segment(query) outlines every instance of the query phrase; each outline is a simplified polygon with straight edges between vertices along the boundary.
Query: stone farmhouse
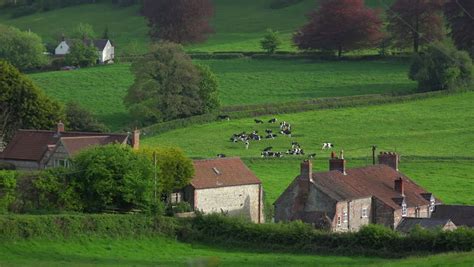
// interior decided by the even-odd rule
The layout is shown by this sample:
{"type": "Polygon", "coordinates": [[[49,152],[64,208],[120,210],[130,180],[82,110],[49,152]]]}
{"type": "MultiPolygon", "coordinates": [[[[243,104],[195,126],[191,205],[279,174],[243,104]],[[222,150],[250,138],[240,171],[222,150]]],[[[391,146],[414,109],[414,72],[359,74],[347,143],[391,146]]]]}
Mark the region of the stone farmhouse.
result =
{"type": "Polygon", "coordinates": [[[64,124],[59,122],[55,131],[35,130],[19,130],[8,144],[4,151],[0,153],[0,162],[4,162],[15,166],[17,170],[38,170],[52,167],[69,166],[69,159],[84,149],[92,146],[112,144],[116,143],[131,146],[135,149],[139,148],[140,131],[136,130],[131,135],[127,134],[110,134],[87,132],[66,132],[64,128],[64,124]]]}
{"type": "MultiPolygon", "coordinates": [[[[88,45],[92,45],[96,48],[98,56],[97,61],[101,64],[113,62],[115,55],[115,48],[110,40],[106,39],[99,39],[95,40],[83,40],[84,44],[88,45]]],[[[55,49],[55,56],[64,56],[69,53],[72,45],[72,40],[63,39],[59,45],[55,49]]]]}
{"type": "Polygon", "coordinates": [[[263,210],[263,191],[261,182],[242,161],[240,158],[220,158],[218,159],[198,160],[194,161],[195,173],[190,184],[181,191],[172,195],[172,202],[177,202],[184,201],[188,202],[195,211],[200,211],[204,213],[224,213],[230,216],[235,216],[247,218],[256,223],[264,223],[263,210]]]}
{"type": "Polygon", "coordinates": [[[434,196],[415,183],[399,171],[399,155],[392,153],[382,153],[378,156],[379,164],[360,168],[348,169],[342,152],[339,158],[333,153],[329,162],[329,172],[312,173],[312,161],[304,161],[301,165],[301,172],[277,200],[275,204],[275,222],[281,222],[299,220],[313,225],[318,228],[328,229],[337,232],[357,231],[363,226],[369,224],[380,224],[396,230],[403,218],[429,218],[436,205],[441,203],[434,196]]]}

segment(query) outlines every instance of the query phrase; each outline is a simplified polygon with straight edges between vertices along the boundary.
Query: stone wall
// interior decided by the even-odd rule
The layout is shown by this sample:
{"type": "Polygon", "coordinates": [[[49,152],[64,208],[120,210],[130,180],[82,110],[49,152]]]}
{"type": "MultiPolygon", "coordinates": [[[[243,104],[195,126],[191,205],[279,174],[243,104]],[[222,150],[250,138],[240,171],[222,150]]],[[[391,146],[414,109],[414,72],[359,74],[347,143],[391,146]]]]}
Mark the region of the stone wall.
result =
{"type": "Polygon", "coordinates": [[[205,189],[195,189],[194,194],[194,208],[205,213],[217,213],[224,212],[231,216],[239,216],[250,219],[252,222],[261,223],[264,221],[263,212],[263,206],[261,185],[248,185],[225,187],[205,189]]]}

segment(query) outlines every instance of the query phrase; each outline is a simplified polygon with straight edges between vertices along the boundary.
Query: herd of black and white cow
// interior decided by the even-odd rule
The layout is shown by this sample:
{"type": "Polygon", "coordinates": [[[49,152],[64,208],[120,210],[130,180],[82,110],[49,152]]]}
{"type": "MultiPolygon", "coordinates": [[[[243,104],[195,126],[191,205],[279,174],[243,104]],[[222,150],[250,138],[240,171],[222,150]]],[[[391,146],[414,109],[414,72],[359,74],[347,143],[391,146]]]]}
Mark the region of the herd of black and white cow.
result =
{"type": "MultiPolygon", "coordinates": [[[[264,139],[274,139],[281,135],[287,137],[292,137],[292,125],[288,122],[284,121],[279,123],[279,130],[277,131],[267,128],[264,133],[260,134],[259,132],[255,130],[250,133],[245,132],[235,133],[230,137],[230,141],[234,143],[238,143],[242,142],[245,146],[246,149],[249,149],[250,143],[253,141],[260,141],[264,139]]],[[[265,158],[280,158],[286,155],[293,155],[297,156],[301,155],[305,155],[309,158],[315,158],[317,153],[306,154],[304,150],[298,142],[293,141],[290,148],[285,152],[279,152],[273,151],[273,147],[267,147],[261,152],[261,156],[265,158]]],[[[323,143],[321,150],[329,150],[335,146],[331,143],[323,143]]],[[[273,118],[267,121],[270,124],[275,124],[279,122],[276,118],[273,118]]],[[[265,124],[264,120],[256,119],[253,121],[257,124],[265,124]]],[[[217,157],[225,157],[225,154],[218,154],[217,157]]],[[[230,118],[224,118],[228,120],[230,118]]]]}

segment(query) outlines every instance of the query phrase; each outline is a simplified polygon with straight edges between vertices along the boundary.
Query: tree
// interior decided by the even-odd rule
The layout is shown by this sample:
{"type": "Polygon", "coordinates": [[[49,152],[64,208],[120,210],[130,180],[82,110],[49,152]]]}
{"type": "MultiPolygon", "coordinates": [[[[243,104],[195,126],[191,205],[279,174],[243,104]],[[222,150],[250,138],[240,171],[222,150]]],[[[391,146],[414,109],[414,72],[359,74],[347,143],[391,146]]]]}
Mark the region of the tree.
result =
{"type": "Polygon", "coordinates": [[[153,186],[152,181],[153,174],[152,163],[147,157],[133,152],[131,148],[120,145],[108,145],[95,147],[80,152],[73,160],[73,171],[77,172],[76,177],[77,191],[81,198],[85,211],[90,212],[100,212],[110,208],[126,211],[133,209],[145,209],[149,207],[152,199],[153,186]]]}
{"type": "Polygon", "coordinates": [[[274,54],[275,52],[281,44],[281,40],[278,31],[274,31],[271,29],[267,29],[267,33],[266,34],[261,41],[261,47],[269,54],[274,54]]]}
{"type": "Polygon", "coordinates": [[[96,118],[86,109],[85,109],[75,102],[70,102],[66,104],[67,130],[73,131],[96,132],[107,132],[108,128],[102,123],[98,122],[96,118]]]}
{"type": "Polygon", "coordinates": [[[203,108],[205,113],[211,112],[216,110],[220,107],[220,103],[217,78],[215,75],[207,65],[196,65],[201,77],[199,87],[199,95],[202,101],[204,106],[203,108]]]}
{"type": "Polygon", "coordinates": [[[85,23],[79,23],[73,30],[71,36],[72,38],[84,40],[91,40],[97,37],[92,25],[85,23]]]}
{"type": "Polygon", "coordinates": [[[449,0],[444,7],[444,11],[445,17],[451,30],[450,35],[453,39],[456,46],[459,49],[465,50],[469,52],[472,58],[474,58],[474,1],[470,0],[449,0]]]}
{"type": "Polygon", "coordinates": [[[66,65],[74,66],[87,67],[95,65],[97,61],[98,57],[97,52],[94,46],[88,41],[77,40],[73,40],[71,43],[70,51],[65,57],[65,61],[66,65]]]}
{"type": "Polygon", "coordinates": [[[430,43],[437,40],[441,40],[443,36],[441,10],[443,0],[397,0],[390,8],[387,12],[388,22],[389,20],[388,30],[394,38],[396,46],[402,48],[411,46],[412,44],[414,52],[418,53],[420,46],[430,43]]]}
{"type": "Polygon", "coordinates": [[[148,21],[148,25],[150,28],[149,35],[154,41],[165,40],[182,44],[204,42],[213,31],[209,23],[210,18],[213,16],[214,10],[213,6],[210,0],[144,0],[143,6],[144,6],[143,12],[148,21]]]}
{"type": "Polygon", "coordinates": [[[456,87],[472,82],[473,72],[472,60],[466,52],[457,50],[453,45],[433,44],[428,46],[426,50],[422,53],[416,56],[411,66],[409,75],[410,79],[418,82],[418,89],[421,91],[428,91],[452,89],[456,87]]]}
{"type": "Polygon", "coordinates": [[[21,128],[26,129],[52,129],[60,120],[65,121],[65,117],[62,106],[58,103],[50,99],[39,89],[34,85],[30,79],[23,75],[14,67],[10,64],[4,61],[0,61],[0,141],[4,142],[8,142],[15,132],[17,130],[21,128]]]}
{"type": "Polygon", "coordinates": [[[102,37],[103,39],[107,39],[108,41],[109,37],[109,29],[107,24],[106,26],[103,33],[102,37]]]}
{"type": "Polygon", "coordinates": [[[383,36],[381,30],[382,22],[379,16],[379,12],[365,7],[363,0],[322,0],[320,9],[314,11],[308,15],[309,19],[309,23],[305,25],[294,35],[293,39],[296,45],[301,49],[317,49],[334,51],[338,51],[339,58],[344,51],[348,51],[376,46],[383,36]]]}
{"type": "Polygon", "coordinates": [[[162,42],[152,46],[151,51],[140,60],[136,62],[132,65],[132,71],[135,75],[135,82],[129,89],[125,99],[125,103],[128,107],[132,115],[138,121],[144,124],[150,124],[162,121],[188,117],[201,114],[218,108],[217,83],[215,78],[208,69],[201,67],[196,67],[180,45],[167,42],[162,42]]]}
{"type": "Polygon", "coordinates": [[[0,60],[6,60],[19,69],[24,70],[39,68],[47,63],[46,57],[43,53],[45,52],[45,48],[40,37],[34,33],[30,32],[23,32],[16,28],[0,25],[0,60]]]}
{"type": "Polygon", "coordinates": [[[157,181],[159,192],[166,196],[173,192],[174,190],[178,190],[183,188],[189,184],[194,174],[194,167],[192,161],[188,158],[185,155],[180,149],[174,148],[146,148],[141,150],[141,153],[147,156],[153,163],[156,154],[157,166],[157,181]]]}

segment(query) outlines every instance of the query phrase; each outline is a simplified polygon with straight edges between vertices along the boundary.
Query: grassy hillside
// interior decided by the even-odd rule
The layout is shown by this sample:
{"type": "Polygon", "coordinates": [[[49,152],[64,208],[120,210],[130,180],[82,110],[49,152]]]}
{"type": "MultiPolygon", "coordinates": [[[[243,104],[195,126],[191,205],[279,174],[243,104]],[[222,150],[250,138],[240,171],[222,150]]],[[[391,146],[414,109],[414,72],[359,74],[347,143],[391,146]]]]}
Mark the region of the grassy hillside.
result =
{"type": "MultiPolygon", "coordinates": [[[[271,145],[275,151],[285,151],[290,148],[292,140],[299,142],[307,153],[316,153],[321,160],[315,164],[317,169],[324,170],[327,166],[326,159],[330,152],[320,152],[322,142],[333,142],[337,150],[344,149],[346,157],[362,159],[351,163],[355,165],[369,164],[371,153],[370,147],[374,144],[378,145],[380,150],[398,151],[402,156],[424,157],[427,161],[421,164],[404,160],[402,164],[402,170],[448,203],[465,203],[474,204],[472,179],[474,179],[472,162],[453,162],[459,157],[474,157],[474,145],[472,133],[474,129],[474,124],[466,122],[474,121],[472,106],[474,99],[474,92],[460,94],[398,104],[331,110],[325,110],[276,116],[280,121],[284,120],[290,122],[295,130],[292,138],[280,136],[274,140],[265,140],[252,143],[247,151],[242,143],[235,144],[228,140],[233,133],[257,130],[262,132],[267,128],[277,129],[275,125],[256,125],[252,118],[199,125],[173,131],[143,140],[144,145],[163,146],[180,146],[192,157],[213,157],[218,153],[249,158],[258,158],[262,149],[271,145]],[[440,156],[450,158],[449,162],[439,161],[440,156]]],[[[249,160],[249,165],[262,179],[270,201],[274,200],[286,187],[298,172],[300,158],[292,161],[290,156],[280,160],[249,160]]]]}
{"type": "Polygon", "coordinates": [[[245,251],[240,251],[228,248],[215,248],[201,245],[180,243],[176,241],[164,238],[132,240],[112,240],[92,238],[88,239],[60,241],[34,240],[0,244],[0,266],[135,266],[395,266],[461,266],[471,267],[474,260],[474,253],[457,253],[443,254],[426,257],[413,257],[401,260],[355,257],[298,255],[282,253],[269,253],[245,251]]]}
{"type": "MultiPolygon", "coordinates": [[[[259,42],[268,27],[282,32],[283,41],[282,50],[295,50],[290,41],[291,35],[295,30],[306,22],[305,15],[316,6],[316,0],[305,0],[298,4],[287,8],[276,10],[268,8],[271,0],[215,0],[215,18],[211,21],[216,33],[204,44],[189,46],[188,50],[199,51],[260,51],[259,42]]],[[[146,20],[138,14],[138,5],[127,8],[119,8],[110,4],[99,4],[83,5],[39,13],[28,16],[12,19],[9,12],[0,12],[0,23],[15,26],[25,30],[30,30],[41,35],[46,42],[55,42],[61,34],[70,32],[72,28],[80,22],[92,24],[97,33],[101,35],[107,24],[111,37],[117,45],[116,53],[121,55],[125,51],[140,53],[146,49],[148,42],[146,20]]],[[[378,6],[379,2],[375,0],[370,0],[366,2],[372,6],[378,6]]],[[[392,2],[387,0],[386,3],[392,2]]]]}
{"type": "MultiPolygon", "coordinates": [[[[239,105],[282,102],[321,97],[354,95],[397,92],[408,92],[414,88],[414,83],[408,80],[406,72],[408,67],[407,63],[396,61],[375,61],[343,62],[296,60],[263,60],[236,59],[232,60],[217,60],[197,61],[198,63],[209,65],[218,77],[220,88],[222,105],[239,105]]],[[[127,112],[122,100],[128,88],[133,82],[133,76],[129,70],[130,64],[115,64],[115,65],[84,69],[66,72],[64,71],[40,73],[31,75],[32,79],[51,96],[63,102],[74,100],[98,115],[100,120],[116,130],[127,124],[128,117],[127,112]]]]}

